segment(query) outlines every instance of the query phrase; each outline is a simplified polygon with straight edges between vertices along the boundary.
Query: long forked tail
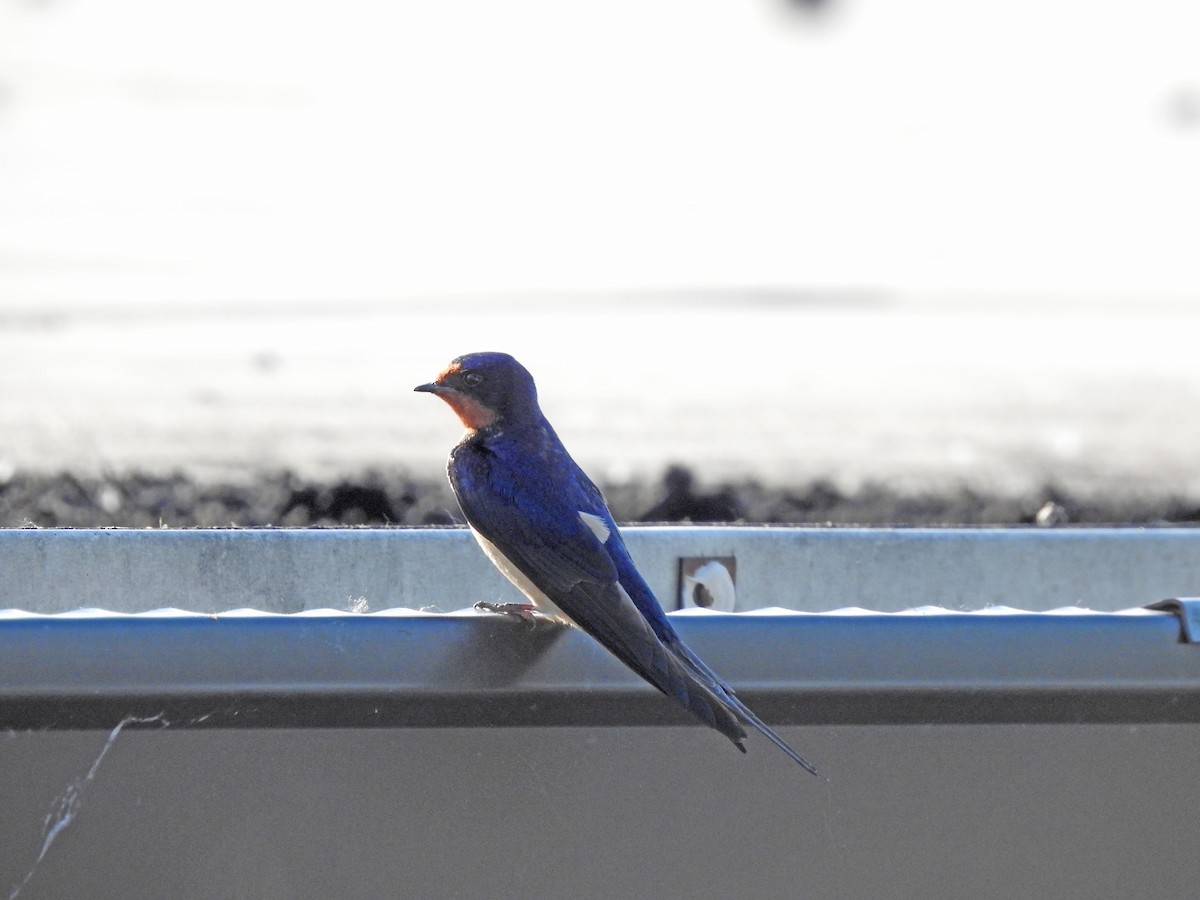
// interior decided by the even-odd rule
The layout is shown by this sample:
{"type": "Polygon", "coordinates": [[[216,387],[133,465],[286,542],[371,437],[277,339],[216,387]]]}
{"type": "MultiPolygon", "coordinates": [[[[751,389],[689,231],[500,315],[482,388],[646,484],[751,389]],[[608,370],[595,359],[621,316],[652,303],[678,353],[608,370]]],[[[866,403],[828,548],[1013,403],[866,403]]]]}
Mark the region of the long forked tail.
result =
{"type": "Polygon", "coordinates": [[[747,734],[743,725],[752,725],[795,761],[814,775],[818,774],[814,766],[797,753],[738,699],[730,686],[721,679],[680,640],[663,616],[662,631],[657,631],[618,582],[579,581],[570,591],[554,598],[563,613],[644,679],[706,723],[726,736],[744,753],[747,734]]]}
{"type": "MultiPolygon", "coordinates": [[[[670,644],[680,660],[722,701],[734,712],[738,719],[752,726],[766,737],[782,751],[814,776],[820,776],[817,768],[795,750],[745,705],[736,695],[732,688],[687,647],[682,641],[676,640],[670,644]]],[[[738,746],[745,752],[744,746],[739,742],[738,746]]]]}
{"type": "Polygon", "coordinates": [[[734,695],[732,691],[726,690],[722,695],[737,711],[741,718],[760,732],[792,759],[813,775],[819,777],[819,773],[815,766],[798,753],[771,728],[760,719],[734,695]]]}

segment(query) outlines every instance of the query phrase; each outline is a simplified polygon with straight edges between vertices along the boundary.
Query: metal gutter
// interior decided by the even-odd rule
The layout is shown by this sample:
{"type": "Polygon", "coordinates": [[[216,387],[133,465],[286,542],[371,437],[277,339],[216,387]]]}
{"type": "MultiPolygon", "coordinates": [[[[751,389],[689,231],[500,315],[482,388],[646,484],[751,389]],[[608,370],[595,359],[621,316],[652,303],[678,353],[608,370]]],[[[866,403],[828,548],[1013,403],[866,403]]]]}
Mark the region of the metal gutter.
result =
{"type": "MultiPolygon", "coordinates": [[[[335,615],[11,616],[0,621],[0,728],[107,728],[132,715],[187,728],[669,725],[691,722],[580,632],[551,626],[531,627],[494,615],[335,615]]],[[[678,614],[672,617],[686,640],[733,684],[764,719],[775,724],[1200,723],[1200,648],[1182,641],[1180,619],[1172,612],[1136,610],[1121,614],[951,613],[895,614],[678,614]]]]}
{"type": "Polygon", "coordinates": [[[684,576],[718,560],[735,581],[734,614],[689,610],[671,614],[683,637],[823,773],[814,779],[753,734],[746,757],[678,710],[581,633],[470,611],[473,601],[512,596],[463,530],[0,532],[0,882],[12,897],[252,897],[321,900],[330,897],[776,897],[1178,897],[1194,895],[1200,861],[1176,848],[1196,843],[1198,822],[1183,778],[1200,745],[1200,601],[1177,598],[1200,594],[1200,530],[1099,530],[630,529],[632,551],[665,601],[674,599],[684,576]]]}

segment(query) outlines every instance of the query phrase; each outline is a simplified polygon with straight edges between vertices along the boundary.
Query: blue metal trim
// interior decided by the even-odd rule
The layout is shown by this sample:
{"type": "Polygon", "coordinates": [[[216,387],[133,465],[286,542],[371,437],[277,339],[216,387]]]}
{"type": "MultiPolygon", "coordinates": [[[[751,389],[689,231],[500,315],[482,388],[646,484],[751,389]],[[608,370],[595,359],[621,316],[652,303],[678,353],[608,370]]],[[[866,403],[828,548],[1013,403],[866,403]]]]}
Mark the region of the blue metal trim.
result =
{"type": "MultiPolygon", "coordinates": [[[[681,725],[691,721],[579,632],[487,616],[19,618],[0,622],[0,728],[102,728],[129,716],[158,716],[175,727],[396,727],[429,726],[681,725]]],[[[1178,620],[1167,615],[716,615],[673,619],[685,640],[731,682],[764,719],[777,725],[844,724],[1062,722],[1200,722],[1200,654],[1180,642],[1178,620]]]]}

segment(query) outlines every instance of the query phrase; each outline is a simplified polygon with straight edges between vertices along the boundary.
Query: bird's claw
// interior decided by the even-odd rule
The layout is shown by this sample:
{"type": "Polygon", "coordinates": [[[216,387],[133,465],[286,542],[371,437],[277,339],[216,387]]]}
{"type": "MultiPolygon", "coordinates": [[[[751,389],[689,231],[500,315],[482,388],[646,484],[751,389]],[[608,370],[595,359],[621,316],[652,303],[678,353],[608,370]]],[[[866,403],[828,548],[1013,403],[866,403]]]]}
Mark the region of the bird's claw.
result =
{"type": "Polygon", "coordinates": [[[532,604],[507,602],[508,603],[497,603],[486,601],[479,601],[474,604],[475,609],[504,615],[516,617],[531,627],[535,627],[540,621],[545,621],[546,617],[540,615],[532,604]]]}

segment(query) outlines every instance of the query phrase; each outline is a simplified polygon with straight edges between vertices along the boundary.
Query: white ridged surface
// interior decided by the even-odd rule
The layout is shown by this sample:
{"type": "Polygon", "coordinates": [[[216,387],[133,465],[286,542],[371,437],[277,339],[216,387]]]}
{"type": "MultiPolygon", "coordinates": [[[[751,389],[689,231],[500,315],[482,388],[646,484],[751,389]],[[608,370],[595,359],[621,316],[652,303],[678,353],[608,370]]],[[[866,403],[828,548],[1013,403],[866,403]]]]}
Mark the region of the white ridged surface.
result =
{"type": "MultiPolygon", "coordinates": [[[[292,613],[281,613],[245,608],[229,610],[218,613],[203,613],[171,608],[165,608],[133,613],[92,608],[50,613],[40,613],[17,609],[0,609],[0,620],[50,619],[145,618],[204,618],[217,619],[275,617],[331,618],[344,617],[386,617],[390,618],[427,617],[477,617],[497,614],[470,608],[442,613],[416,609],[398,608],[361,613],[332,609],[315,609],[292,613]]],[[[1071,607],[1037,611],[1005,607],[994,607],[978,610],[961,610],[927,606],[918,608],[886,612],[854,607],[818,612],[792,610],[776,607],[734,613],[695,608],[669,612],[670,617],[727,616],[832,616],[847,617],[884,615],[914,617],[961,616],[1050,615],[1056,616],[1135,615],[1167,615],[1171,613],[1139,607],[1110,611],[1071,607]]]]}

